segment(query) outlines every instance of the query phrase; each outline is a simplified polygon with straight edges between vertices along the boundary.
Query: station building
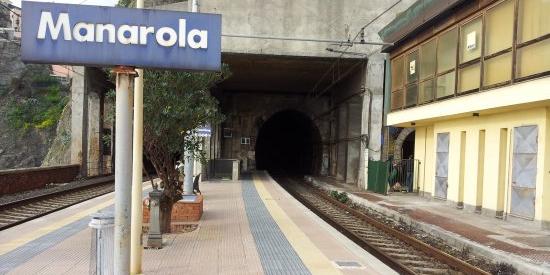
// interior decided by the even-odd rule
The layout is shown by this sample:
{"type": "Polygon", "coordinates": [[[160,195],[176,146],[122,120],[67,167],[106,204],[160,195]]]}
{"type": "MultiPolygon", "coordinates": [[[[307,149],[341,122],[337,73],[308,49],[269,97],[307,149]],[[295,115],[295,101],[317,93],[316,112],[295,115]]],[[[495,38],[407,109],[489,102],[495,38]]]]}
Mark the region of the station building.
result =
{"type": "Polygon", "coordinates": [[[391,56],[391,84],[386,87],[385,94],[389,109],[386,120],[388,126],[415,128],[414,155],[422,163],[417,172],[417,189],[425,196],[447,201],[451,205],[502,219],[521,218],[550,228],[550,16],[550,0],[517,0],[425,1],[419,0],[379,32],[382,39],[395,44],[382,50],[391,56]]]}

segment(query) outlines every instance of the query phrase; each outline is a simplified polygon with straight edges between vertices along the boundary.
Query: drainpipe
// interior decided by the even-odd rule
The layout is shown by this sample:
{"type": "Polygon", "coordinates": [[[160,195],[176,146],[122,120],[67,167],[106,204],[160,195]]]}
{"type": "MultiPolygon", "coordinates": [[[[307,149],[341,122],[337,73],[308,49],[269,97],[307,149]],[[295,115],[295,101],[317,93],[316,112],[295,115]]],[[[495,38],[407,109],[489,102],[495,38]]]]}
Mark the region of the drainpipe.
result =
{"type": "MultiPolygon", "coordinates": [[[[383,127],[385,127],[386,128],[383,132],[383,139],[385,142],[385,138],[388,132],[387,129],[387,115],[389,113],[391,104],[391,67],[390,56],[387,52],[385,55],[385,60],[384,83],[384,91],[383,114],[383,127]]],[[[382,156],[384,156],[384,146],[382,146],[382,156]]]]}

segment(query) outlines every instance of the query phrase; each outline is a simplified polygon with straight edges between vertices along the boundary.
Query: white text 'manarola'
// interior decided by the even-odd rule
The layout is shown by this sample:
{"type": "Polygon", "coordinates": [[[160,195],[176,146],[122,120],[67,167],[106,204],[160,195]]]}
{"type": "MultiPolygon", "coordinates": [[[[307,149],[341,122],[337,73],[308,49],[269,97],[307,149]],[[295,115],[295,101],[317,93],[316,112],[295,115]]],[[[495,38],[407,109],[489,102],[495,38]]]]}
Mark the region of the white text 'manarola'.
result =
{"type": "Polygon", "coordinates": [[[95,42],[102,43],[106,41],[109,43],[120,43],[126,45],[147,45],[149,39],[152,35],[158,44],[165,47],[171,47],[177,44],[179,48],[187,46],[194,49],[207,49],[207,30],[192,29],[186,33],[186,19],[178,19],[178,30],[168,27],[161,27],[157,29],[154,27],[146,26],[124,25],[116,26],[112,24],[98,24],[83,22],[76,23],[71,30],[70,18],[68,13],[60,13],[55,22],[50,11],[42,11],[37,36],[38,39],[46,39],[47,30],[52,40],[57,40],[61,31],[64,40],[74,40],[80,42],[95,42]]]}

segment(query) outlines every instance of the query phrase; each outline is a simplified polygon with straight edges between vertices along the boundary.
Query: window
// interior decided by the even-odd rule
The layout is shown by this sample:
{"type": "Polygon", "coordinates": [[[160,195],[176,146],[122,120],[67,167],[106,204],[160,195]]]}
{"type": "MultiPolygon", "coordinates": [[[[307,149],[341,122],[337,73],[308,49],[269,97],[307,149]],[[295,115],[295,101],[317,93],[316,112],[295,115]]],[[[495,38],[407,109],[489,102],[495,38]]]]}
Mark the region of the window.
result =
{"type": "Polygon", "coordinates": [[[456,64],[457,37],[457,28],[451,30],[444,34],[439,38],[437,52],[437,73],[443,73],[450,70],[455,68],[456,64]]]}
{"type": "Polygon", "coordinates": [[[482,21],[481,16],[463,25],[460,29],[460,43],[459,58],[460,62],[458,74],[458,93],[461,93],[478,90],[480,83],[480,77],[481,67],[480,63],[482,40],[482,21]]]}
{"type": "Polygon", "coordinates": [[[242,145],[246,145],[250,144],[250,138],[248,137],[241,137],[241,143],[242,145]]]}
{"type": "Polygon", "coordinates": [[[447,97],[454,94],[455,80],[455,75],[454,71],[449,73],[442,75],[437,78],[437,84],[436,97],[438,98],[447,97]]]}
{"type": "Polygon", "coordinates": [[[482,21],[480,17],[462,26],[460,32],[460,46],[459,57],[460,63],[467,62],[478,58],[481,56],[482,34],[481,36],[482,28],[482,21]]]}
{"type": "Polygon", "coordinates": [[[508,0],[488,10],[485,17],[485,55],[488,56],[504,50],[511,49],[512,46],[514,22],[514,1],[508,0]]]}
{"type": "Polygon", "coordinates": [[[419,85],[418,102],[420,104],[432,101],[434,98],[434,76],[436,68],[436,39],[432,39],[432,40],[420,46],[420,64],[419,77],[421,81],[419,85]]]}
{"type": "Polygon", "coordinates": [[[404,81],[404,56],[393,59],[391,66],[392,76],[392,82],[391,109],[393,110],[402,108],[404,104],[404,91],[403,87],[404,81]]]}
{"type": "Polygon", "coordinates": [[[418,89],[418,85],[415,83],[407,86],[406,95],[406,101],[405,103],[407,107],[413,106],[417,104],[418,89]]]}
{"type": "Polygon", "coordinates": [[[459,70],[458,79],[458,92],[461,93],[470,91],[475,90],[479,88],[480,80],[480,63],[478,62],[474,64],[466,67],[459,70]]]}
{"type": "Polygon", "coordinates": [[[435,71],[436,59],[436,39],[434,39],[420,46],[420,69],[419,71],[420,79],[423,80],[434,75],[435,71]]]}
{"type": "Polygon", "coordinates": [[[437,56],[437,72],[438,74],[436,82],[436,98],[448,97],[454,94],[455,90],[455,77],[456,57],[458,33],[457,28],[454,28],[441,36],[438,41],[437,56]]]}
{"type": "Polygon", "coordinates": [[[420,103],[424,103],[432,101],[434,98],[434,79],[430,79],[420,83],[419,87],[418,102],[420,103]]]}
{"type": "Polygon", "coordinates": [[[516,72],[516,77],[525,77],[550,71],[550,17],[548,11],[550,11],[550,0],[520,0],[518,10],[518,31],[517,35],[518,41],[516,72]]]}
{"type": "Polygon", "coordinates": [[[483,85],[484,87],[508,83],[511,80],[512,54],[511,55],[514,25],[514,1],[509,0],[501,3],[487,11],[485,18],[485,53],[483,75],[483,85]]]}
{"type": "Polygon", "coordinates": [[[518,49],[517,54],[517,77],[523,77],[545,72],[550,71],[550,39],[547,39],[518,49]]]}
{"type": "Polygon", "coordinates": [[[483,85],[488,86],[509,81],[511,77],[512,61],[512,54],[513,53],[509,52],[486,60],[484,64],[484,74],[483,85]]]}
{"type": "Polygon", "coordinates": [[[398,90],[398,89],[402,88],[403,84],[403,74],[404,76],[403,69],[404,69],[403,62],[403,56],[393,59],[392,62],[391,67],[392,87],[392,91],[398,90]]]}
{"type": "Polygon", "coordinates": [[[223,134],[224,138],[232,138],[232,129],[230,128],[223,128],[223,134]]]}
{"type": "Polygon", "coordinates": [[[518,10],[518,43],[523,43],[543,36],[550,33],[550,18],[549,14],[550,8],[550,1],[546,0],[520,0],[518,10]]]}
{"type": "Polygon", "coordinates": [[[418,90],[418,86],[419,64],[418,51],[414,51],[409,54],[407,58],[407,63],[405,67],[407,78],[407,82],[408,84],[406,88],[405,103],[407,107],[413,106],[417,104],[418,90]]]}
{"type": "Polygon", "coordinates": [[[407,83],[413,83],[417,81],[418,81],[419,69],[418,51],[414,51],[408,55],[407,62],[407,83]]]}
{"type": "Polygon", "coordinates": [[[391,108],[392,110],[399,109],[402,107],[403,107],[404,101],[404,95],[403,90],[399,90],[391,93],[391,108]]]}

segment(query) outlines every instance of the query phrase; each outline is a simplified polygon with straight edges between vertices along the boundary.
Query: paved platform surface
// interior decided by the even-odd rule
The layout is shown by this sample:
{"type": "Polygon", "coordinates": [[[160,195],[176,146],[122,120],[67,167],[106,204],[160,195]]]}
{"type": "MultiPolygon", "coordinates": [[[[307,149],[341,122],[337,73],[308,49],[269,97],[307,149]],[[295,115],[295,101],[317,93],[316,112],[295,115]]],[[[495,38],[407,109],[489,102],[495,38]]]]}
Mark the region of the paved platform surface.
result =
{"type": "Polygon", "coordinates": [[[380,209],[388,214],[401,216],[422,224],[433,233],[450,233],[438,235],[456,237],[455,242],[462,242],[473,247],[483,248],[488,256],[493,256],[503,261],[531,264],[545,269],[545,274],[550,273],[550,230],[543,230],[539,224],[513,217],[503,220],[450,206],[439,200],[423,198],[414,193],[392,193],[388,196],[359,190],[356,186],[345,184],[328,177],[315,177],[315,183],[326,189],[345,191],[351,194],[352,200],[380,209]]]}
{"type": "MultiPolygon", "coordinates": [[[[203,218],[197,223],[197,229],[192,232],[167,234],[163,236],[164,249],[143,251],[143,274],[150,274],[393,274],[390,269],[327,224],[289,195],[264,172],[244,177],[242,181],[214,181],[201,183],[205,202],[203,218]]],[[[108,194],[32,221],[0,232],[0,274],[88,274],[90,261],[91,231],[87,225],[91,213],[112,207],[113,194],[108,194]]]]}

